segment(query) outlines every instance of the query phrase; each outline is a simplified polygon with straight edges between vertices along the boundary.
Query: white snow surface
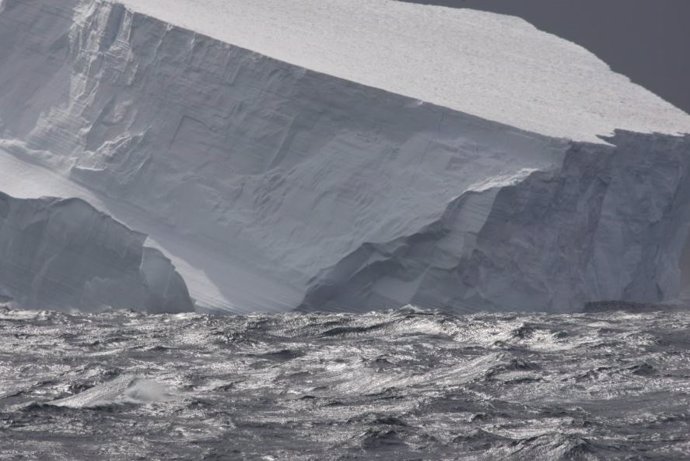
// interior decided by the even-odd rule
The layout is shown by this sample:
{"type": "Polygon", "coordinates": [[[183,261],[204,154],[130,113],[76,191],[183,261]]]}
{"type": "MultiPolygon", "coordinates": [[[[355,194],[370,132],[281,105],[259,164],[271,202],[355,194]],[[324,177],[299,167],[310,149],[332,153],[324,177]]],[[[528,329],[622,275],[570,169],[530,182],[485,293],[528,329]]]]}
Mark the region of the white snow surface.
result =
{"type": "Polygon", "coordinates": [[[471,10],[412,4],[389,0],[141,0],[118,0],[134,10],[291,64],[546,135],[582,141],[601,142],[597,135],[610,135],[615,129],[673,134],[690,132],[690,116],[622,75],[612,72],[606,64],[584,48],[538,29],[520,18],[471,10]]]}

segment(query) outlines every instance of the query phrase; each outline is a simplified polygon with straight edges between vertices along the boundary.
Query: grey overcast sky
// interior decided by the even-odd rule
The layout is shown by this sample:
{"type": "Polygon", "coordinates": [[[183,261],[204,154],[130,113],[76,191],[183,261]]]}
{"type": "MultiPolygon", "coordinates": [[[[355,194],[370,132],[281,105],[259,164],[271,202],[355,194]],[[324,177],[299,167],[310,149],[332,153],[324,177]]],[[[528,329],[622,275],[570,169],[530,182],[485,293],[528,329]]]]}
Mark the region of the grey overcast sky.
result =
{"type": "Polygon", "coordinates": [[[690,114],[690,0],[402,0],[407,2],[470,8],[520,16],[541,29],[580,44],[596,54],[616,71],[626,75],[635,82],[644,86],[690,114]]]}

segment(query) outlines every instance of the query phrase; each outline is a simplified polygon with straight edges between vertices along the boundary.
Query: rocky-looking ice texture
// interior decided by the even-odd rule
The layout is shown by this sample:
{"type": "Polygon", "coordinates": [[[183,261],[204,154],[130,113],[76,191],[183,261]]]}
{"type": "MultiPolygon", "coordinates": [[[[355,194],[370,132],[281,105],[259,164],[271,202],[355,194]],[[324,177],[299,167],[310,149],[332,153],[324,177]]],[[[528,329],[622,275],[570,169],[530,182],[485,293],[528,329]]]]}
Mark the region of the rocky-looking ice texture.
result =
{"type": "MultiPolygon", "coordinates": [[[[594,289],[585,283],[563,290],[549,258],[570,257],[543,244],[525,265],[505,267],[505,279],[484,276],[485,266],[468,254],[484,245],[507,253],[489,258],[496,265],[519,259],[521,240],[506,241],[506,231],[524,232],[520,219],[538,215],[540,208],[513,215],[515,229],[494,230],[505,195],[515,188],[528,191],[535,180],[545,175],[558,185],[578,146],[607,158],[619,150],[605,144],[574,144],[560,136],[588,142],[616,128],[668,134],[641,136],[645,153],[616,155],[624,168],[637,168],[636,158],[673,158],[669,144],[687,152],[683,139],[671,134],[690,131],[690,117],[622,77],[585,50],[537,30],[520,20],[477,12],[455,12],[386,1],[309,1],[129,0],[123,2],[75,0],[0,0],[0,147],[33,168],[43,167],[86,191],[115,218],[151,236],[151,243],[172,259],[199,305],[239,311],[294,309],[305,299],[334,303],[355,298],[313,297],[315,291],[333,281],[332,267],[361,299],[396,303],[410,298],[450,308],[571,309],[580,298],[560,304],[571,293],[594,289]],[[403,259],[410,265],[452,268],[457,258],[478,271],[476,290],[489,283],[491,295],[469,297],[466,288],[440,276],[436,298],[423,298],[433,285],[418,286],[388,262],[392,276],[361,290],[351,272],[367,262],[358,256],[408,239],[453,219],[451,235],[417,248],[403,259]],[[444,32],[413,47],[420,35],[405,36],[403,26],[444,32]],[[529,277],[538,277],[541,284],[555,283],[548,296],[532,291],[529,277]]],[[[602,284],[582,297],[587,300],[619,291],[620,282],[602,257],[584,269],[602,284]]],[[[643,267],[669,265],[663,274],[680,275],[675,259],[647,251],[636,261],[643,267]]],[[[584,210],[596,216],[578,189],[570,199],[584,208],[564,209],[561,220],[578,220],[584,210]]],[[[569,225],[544,222],[552,238],[565,243],[569,225]]],[[[620,230],[636,232],[639,218],[634,208],[620,230]]],[[[671,297],[678,282],[664,281],[657,297],[671,297]]],[[[598,176],[618,174],[611,164],[592,165],[598,176]]],[[[614,236],[582,234],[578,239],[609,238],[595,244],[606,246],[614,236]]],[[[671,242],[675,238],[661,230],[647,237],[671,242]]],[[[688,233],[681,220],[672,232],[688,233]]],[[[608,195],[613,204],[627,199],[608,195]]],[[[611,144],[628,138],[609,138],[611,144]]]]}
{"type": "Polygon", "coordinates": [[[96,311],[106,308],[128,308],[153,312],[181,312],[193,310],[193,305],[184,282],[172,265],[159,251],[143,246],[146,236],[131,230],[79,199],[16,199],[0,192],[0,294],[4,302],[11,302],[22,307],[49,309],[96,311]]]}

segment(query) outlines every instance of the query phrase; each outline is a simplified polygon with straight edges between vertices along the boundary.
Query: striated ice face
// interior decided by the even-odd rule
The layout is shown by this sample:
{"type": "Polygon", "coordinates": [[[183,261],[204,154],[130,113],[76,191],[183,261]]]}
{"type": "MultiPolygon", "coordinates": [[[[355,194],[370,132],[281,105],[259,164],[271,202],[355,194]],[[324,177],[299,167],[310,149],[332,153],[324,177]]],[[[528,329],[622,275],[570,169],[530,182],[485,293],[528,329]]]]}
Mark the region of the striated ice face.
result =
{"type": "Polygon", "coordinates": [[[412,233],[440,215],[448,203],[469,190],[502,184],[525,171],[542,170],[559,164],[566,143],[396,95],[300,69],[109,4],[65,0],[59,4],[14,4],[4,11],[0,39],[9,45],[2,56],[0,102],[5,151],[27,164],[38,164],[79,183],[118,219],[149,236],[170,257],[187,282],[193,297],[206,306],[242,311],[294,309],[302,300],[307,282],[321,270],[337,262],[366,241],[384,241],[412,233]],[[47,24],[30,50],[25,47],[37,37],[20,26],[28,20],[47,24]]]}
{"type": "Polygon", "coordinates": [[[456,310],[576,311],[589,301],[614,300],[660,302],[680,298],[689,287],[687,257],[690,222],[690,137],[682,138],[619,132],[611,141],[616,147],[587,144],[573,144],[560,168],[554,171],[533,173],[521,181],[466,194],[450,204],[441,218],[417,232],[396,240],[364,244],[313,280],[301,307],[310,310],[366,310],[409,303],[438,307],[452,306],[456,310]]]}

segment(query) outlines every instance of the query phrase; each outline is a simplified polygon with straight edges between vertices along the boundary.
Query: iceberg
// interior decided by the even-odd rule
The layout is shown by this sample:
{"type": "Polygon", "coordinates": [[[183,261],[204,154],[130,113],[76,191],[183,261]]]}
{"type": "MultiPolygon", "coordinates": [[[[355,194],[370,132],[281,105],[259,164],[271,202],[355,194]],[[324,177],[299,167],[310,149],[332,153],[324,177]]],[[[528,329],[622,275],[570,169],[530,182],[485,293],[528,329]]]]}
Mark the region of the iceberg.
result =
{"type": "Polygon", "coordinates": [[[15,171],[52,179],[41,186],[41,194],[82,198],[127,226],[149,235],[145,243],[174,265],[199,307],[241,312],[305,309],[375,309],[409,304],[463,310],[578,310],[582,303],[614,299],[654,303],[679,297],[688,284],[686,195],[689,116],[611,69],[590,52],[512,17],[381,0],[252,0],[97,0],[0,0],[0,165],[12,165],[0,190],[17,189],[31,199],[35,194],[15,171]]]}

